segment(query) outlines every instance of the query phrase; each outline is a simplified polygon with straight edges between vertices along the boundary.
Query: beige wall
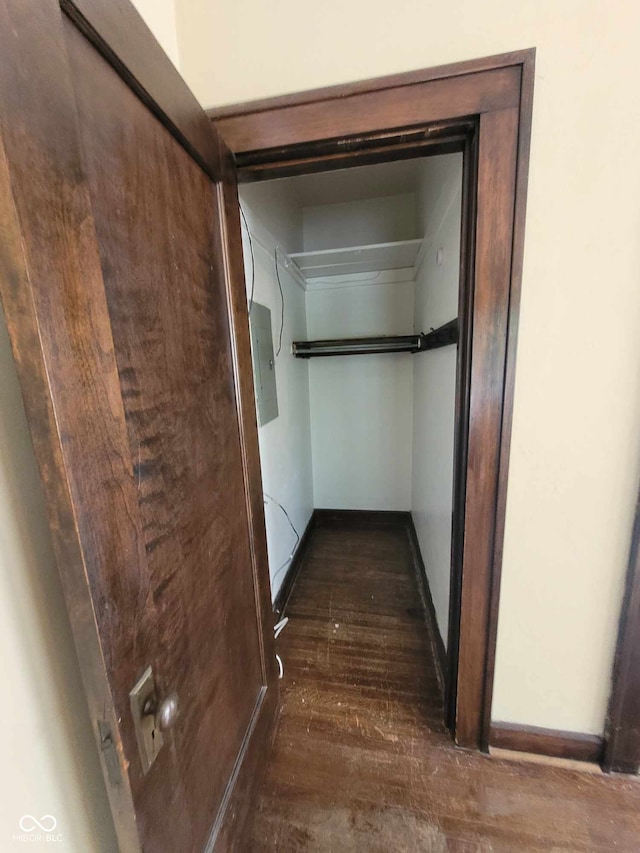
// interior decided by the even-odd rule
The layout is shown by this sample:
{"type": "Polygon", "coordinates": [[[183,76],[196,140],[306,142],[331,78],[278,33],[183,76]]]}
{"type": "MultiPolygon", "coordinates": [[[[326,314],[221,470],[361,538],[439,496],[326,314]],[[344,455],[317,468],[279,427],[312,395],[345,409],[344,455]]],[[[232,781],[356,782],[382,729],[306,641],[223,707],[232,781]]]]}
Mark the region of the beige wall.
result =
{"type": "Polygon", "coordinates": [[[400,0],[392,5],[374,0],[326,0],[322,4],[282,0],[275,5],[254,0],[176,0],[182,72],[204,105],[209,106],[344,82],[533,46],[538,47],[524,277],[494,707],[494,718],[592,732],[602,731],[639,464],[640,386],[640,203],[640,112],[638,105],[640,6],[635,0],[486,0],[482,3],[457,0],[435,3],[400,0]]]}

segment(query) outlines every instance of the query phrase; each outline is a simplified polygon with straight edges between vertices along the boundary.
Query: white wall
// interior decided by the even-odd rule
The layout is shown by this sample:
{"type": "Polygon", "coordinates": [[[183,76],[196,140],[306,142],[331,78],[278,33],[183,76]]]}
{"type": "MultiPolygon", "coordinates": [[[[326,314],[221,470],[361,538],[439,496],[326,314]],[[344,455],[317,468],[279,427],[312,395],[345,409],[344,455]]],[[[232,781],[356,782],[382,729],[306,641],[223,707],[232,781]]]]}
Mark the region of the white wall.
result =
{"type": "Polygon", "coordinates": [[[626,0],[487,0],[481,4],[458,0],[435,4],[401,0],[392,7],[378,0],[330,0],[320,5],[281,0],[275,15],[271,5],[252,0],[176,0],[183,74],[203,103],[210,106],[280,94],[537,46],[536,74],[523,287],[493,713],[495,719],[589,732],[602,732],[640,467],[640,287],[640,206],[640,111],[635,108],[640,67],[637,37],[640,26],[640,4],[626,0]],[[603,341],[602,330],[616,330],[603,341]]]}
{"type": "MultiPolygon", "coordinates": [[[[438,625],[446,647],[447,641],[451,554],[451,540],[457,347],[449,346],[417,355],[413,360],[413,456],[412,513],[433,599],[438,625]]],[[[462,155],[452,154],[423,160],[418,197],[419,220],[425,236],[424,251],[416,277],[415,308],[415,330],[423,333],[458,317],[462,155]],[[442,264],[437,264],[437,252],[442,248],[442,264]]]]}
{"type": "MultiPolygon", "coordinates": [[[[317,358],[309,360],[314,496],[317,508],[396,510],[409,510],[411,497],[412,372],[411,354],[383,354],[375,355],[317,358]]],[[[308,286],[306,307],[309,339],[411,334],[413,321],[414,284],[408,275],[403,280],[400,270],[318,279],[308,286]]],[[[371,175],[371,198],[303,207],[303,243],[306,251],[372,244],[416,237],[416,201],[414,192],[376,197],[375,173],[371,175]]]]}
{"type": "MultiPolygon", "coordinates": [[[[264,492],[284,507],[301,537],[313,510],[308,362],[291,356],[292,340],[304,340],[307,336],[304,291],[282,264],[279,268],[285,308],[281,352],[277,355],[280,332],[282,303],[275,272],[274,255],[276,244],[290,251],[299,247],[302,233],[300,215],[287,201],[286,193],[276,184],[241,187],[241,203],[254,239],[255,276],[254,301],[269,308],[271,312],[279,416],[258,429],[264,492]]],[[[289,559],[297,539],[282,510],[272,501],[266,500],[265,514],[273,600],[286,576],[289,559]]],[[[243,226],[243,240],[247,288],[250,297],[252,275],[248,237],[243,226]]]]}
{"type": "MultiPolygon", "coordinates": [[[[374,355],[318,358],[309,360],[314,495],[316,508],[409,510],[411,498],[412,373],[411,354],[382,354],[374,355]]],[[[309,338],[356,337],[379,334],[408,334],[412,333],[414,288],[413,281],[339,287],[307,292],[307,323],[309,338]]]]}
{"type": "Polygon", "coordinates": [[[258,227],[266,231],[266,239],[275,240],[288,253],[303,251],[303,220],[301,211],[294,201],[289,184],[285,181],[271,181],[267,183],[242,184],[239,190],[242,206],[251,210],[258,227]]]}
{"type": "Polygon", "coordinates": [[[416,216],[416,199],[414,193],[406,193],[382,198],[372,198],[303,208],[304,251],[313,251],[413,239],[417,236],[415,228],[416,216]]]}

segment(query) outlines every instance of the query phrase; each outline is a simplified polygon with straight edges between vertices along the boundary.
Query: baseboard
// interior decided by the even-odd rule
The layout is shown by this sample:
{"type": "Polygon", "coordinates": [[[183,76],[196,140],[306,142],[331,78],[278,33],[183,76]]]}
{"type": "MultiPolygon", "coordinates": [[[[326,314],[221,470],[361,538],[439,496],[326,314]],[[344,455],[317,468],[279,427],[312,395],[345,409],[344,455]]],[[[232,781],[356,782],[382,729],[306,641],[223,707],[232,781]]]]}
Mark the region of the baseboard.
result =
{"type": "Polygon", "coordinates": [[[542,728],[538,727],[500,722],[492,722],[490,732],[490,747],[529,753],[551,757],[586,762],[599,763],[603,753],[604,741],[602,737],[595,735],[542,728]]]}
{"type": "Polygon", "coordinates": [[[410,513],[405,511],[348,510],[322,508],[314,509],[296,550],[290,565],[273,603],[274,614],[282,617],[302,564],[311,534],[314,528],[327,523],[334,524],[367,524],[379,526],[389,524],[407,523],[410,518],[410,513]]]}
{"type": "Polygon", "coordinates": [[[440,684],[444,696],[446,691],[448,668],[448,661],[446,649],[439,629],[425,564],[422,556],[416,529],[411,513],[407,513],[407,531],[421,582],[424,601],[428,612],[430,632],[440,684]]]}
{"type": "Polygon", "coordinates": [[[273,603],[273,611],[278,616],[282,616],[285,609],[301,567],[311,534],[317,523],[317,516],[318,510],[314,509],[299,542],[289,567],[286,572],[285,576],[273,603]]]}
{"type": "Polygon", "coordinates": [[[321,508],[314,511],[315,518],[318,525],[326,523],[337,524],[363,524],[379,526],[389,524],[396,525],[400,523],[405,523],[410,516],[410,512],[404,511],[378,510],[349,510],[343,509],[321,508]]]}

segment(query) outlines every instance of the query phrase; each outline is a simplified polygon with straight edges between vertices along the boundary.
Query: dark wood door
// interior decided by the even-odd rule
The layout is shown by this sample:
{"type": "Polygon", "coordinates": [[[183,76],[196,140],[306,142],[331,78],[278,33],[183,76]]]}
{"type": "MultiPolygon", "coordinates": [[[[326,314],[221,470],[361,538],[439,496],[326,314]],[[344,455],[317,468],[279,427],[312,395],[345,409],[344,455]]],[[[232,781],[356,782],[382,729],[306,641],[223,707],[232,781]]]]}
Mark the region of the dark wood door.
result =
{"type": "Polygon", "coordinates": [[[277,700],[254,409],[247,367],[250,362],[232,163],[210,124],[128,4],[94,0],[60,5],[52,0],[0,0],[1,101],[0,218],[2,296],[48,502],[53,534],[95,729],[122,849],[181,852],[236,846],[269,740],[277,700]],[[161,733],[153,710],[174,693],[181,709],[171,728],[161,733]],[[156,685],[140,714],[130,692],[150,666],[156,685]],[[145,760],[145,737],[153,742],[145,760]]]}

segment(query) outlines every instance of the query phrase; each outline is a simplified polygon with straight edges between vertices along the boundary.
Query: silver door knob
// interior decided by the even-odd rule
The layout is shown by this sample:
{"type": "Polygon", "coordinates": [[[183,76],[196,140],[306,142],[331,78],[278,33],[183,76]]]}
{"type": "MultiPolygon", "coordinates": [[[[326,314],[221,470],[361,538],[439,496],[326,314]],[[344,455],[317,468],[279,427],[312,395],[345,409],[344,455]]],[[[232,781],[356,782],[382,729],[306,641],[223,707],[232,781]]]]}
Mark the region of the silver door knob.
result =
{"type": "Polygon", "coordinates": [[[179,715],[179,703],[177,694],[174,691],[161,701],[155,713],[155,717],[156,725],[161,731],[165,731],[173,727],[179,715]]]}
{"type": "Polygon", "coordinates": [[[155,727],[161,731],[166,731],[173,727],[179,715],[180,708],[177,693],[172,692],[159,703],[156,702],[155,697],[148,699],[144,707],[143,714],[146,716],[154,715],[155,727]]]}

